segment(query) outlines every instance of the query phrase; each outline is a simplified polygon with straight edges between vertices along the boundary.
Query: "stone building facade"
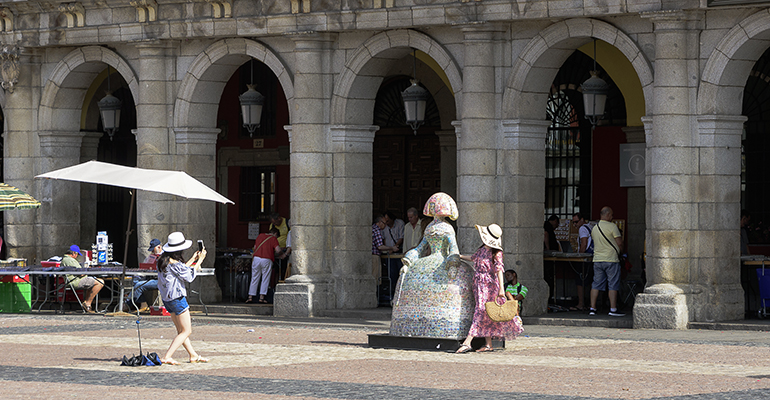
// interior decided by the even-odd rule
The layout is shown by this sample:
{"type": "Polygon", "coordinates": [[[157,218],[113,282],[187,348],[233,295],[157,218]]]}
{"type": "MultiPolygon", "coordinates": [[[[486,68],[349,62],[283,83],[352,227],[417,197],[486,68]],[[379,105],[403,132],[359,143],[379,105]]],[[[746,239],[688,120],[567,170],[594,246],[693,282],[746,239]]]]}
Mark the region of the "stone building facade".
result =
{"type": "MultiPolygon", "coordinates": [[[[628,140],[646,143],[646,185],[629,196],[629,225],[639,233],[628,242],[636,259],[646,247],[647,284],[633,310],[635,327],[684,328],[688,322],[743,319],[745,297],[740,283],[739,228],[743,89],[755,63],[770,46],[770,8],[756,4],[721,6],[706,1],[400,0],[326,1],[322,0],[88,1],[71,2],[16,1],[0,4],[3,89],[0,99],[4,120],[4,182],[26,189],[44,202],[38,212],[5,212],[5,236],[10,255],[39,260],[57,253],[75,237],[92,240],[94,189],[63,182],[34,180],[37,174],[96,158],[99,136],[94,105],[111,67],[136,106],[136,167],[184,170],[214,188],[224,185],[217,171],[218,110],[223,89],[236,70],[251,60],[264,64],[277,77],[288,111],[290,190],[294,275],[277,288],[274,311],[278,315],[318,315],[322,310],[375,307],[369,238],[372,210],[373,143],[379,127],[372,124],[375,97],[385,77],[397,74],[411,75],[414,50],[441,118],[441,141],[443,189],[454,195],[459,207],[458,237],[462,253],[472,252],[477,244],[473,224],[502,224],[506,262],[515,265],[529,291],[527,314],[545,314],[548,290],[541,271],[545,140],[550,123],[543,115],[554,77],[572,52],[596,39],[609,46],[630,75],[611,77],[616,82],[632,81],[643,112],[627,116],[628,140]]],[[[213,244],[227,236],[215,228],[228,207],[140,191],[136,207],[139,244],[177,229],[213,244]]]]}

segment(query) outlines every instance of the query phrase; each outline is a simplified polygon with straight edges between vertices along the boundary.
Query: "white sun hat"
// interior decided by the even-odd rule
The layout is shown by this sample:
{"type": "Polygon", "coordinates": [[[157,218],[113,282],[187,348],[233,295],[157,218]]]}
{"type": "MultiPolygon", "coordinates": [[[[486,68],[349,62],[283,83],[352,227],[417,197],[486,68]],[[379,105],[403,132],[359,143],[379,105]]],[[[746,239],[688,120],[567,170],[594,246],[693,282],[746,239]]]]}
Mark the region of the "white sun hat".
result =
{"type": "Polygon", "coordinates": [[[186,240],[182,232],[174,232],[169,234],[167,243],[163,245],[163,252],[175,252],[184,250],[190,248],[192,244],[192,240],[186,240]]]}
{"type": "Polygon", "coordinates": [[[484,226],[476,225],[475,226],[479,233],[483,243],[488,246],[495,249],[502,250],[502,242],[501,240],[502,230],[500,226],[496,224],[492,224],[488,226],[484,226]]]}

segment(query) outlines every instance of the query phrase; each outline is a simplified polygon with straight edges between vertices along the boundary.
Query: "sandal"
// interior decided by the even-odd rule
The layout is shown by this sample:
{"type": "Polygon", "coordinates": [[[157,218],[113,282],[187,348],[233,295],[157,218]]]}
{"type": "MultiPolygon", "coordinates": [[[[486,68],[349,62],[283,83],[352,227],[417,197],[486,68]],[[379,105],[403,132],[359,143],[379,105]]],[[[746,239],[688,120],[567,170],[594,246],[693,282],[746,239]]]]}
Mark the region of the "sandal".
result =
{"type": "Polygon", "coordinates": [[[493,348],[488,345],[486,345],[475,351],[478,352],[493,352],[494,350],[493,348]]]}
{"type": "Polygon", "coordinates": [[[460,354],[464,354],[473,351],[472,347],[464,344],[459,347],[455,353],[460,354]]]}
{"type": "Polygon", "coordinates": [[[251,296],[244,302],[248,304],[249,303],[253,303],[253,300],[251,296]]]}
{"type": "Polygon", "coordinates": [[[259,299],[258,302],[264,304],[268,304],[268,302],[264,299],[259,299]]]}
{"type": "Polygon", "coordinates": [[[83,306],[83,307],[86,313],[95,313],[94,309],[93,311],[91,307],[92,306],[87,305],[83,306]]]}
{"type": "Polygon", "coordinates": [[[162,365],[163,364],[172,365],[180,365],[180,363],[173,359],[169,359],[165,360],[161,360],[162,365]]]}
{"type": "Polygon", "coordinates": [[[198,355],[198,357],[194,360],[193,361],[191,358],[190,363],[208,363],[209,361],[208,359],[201,357],[203,356],[198,355]]]}

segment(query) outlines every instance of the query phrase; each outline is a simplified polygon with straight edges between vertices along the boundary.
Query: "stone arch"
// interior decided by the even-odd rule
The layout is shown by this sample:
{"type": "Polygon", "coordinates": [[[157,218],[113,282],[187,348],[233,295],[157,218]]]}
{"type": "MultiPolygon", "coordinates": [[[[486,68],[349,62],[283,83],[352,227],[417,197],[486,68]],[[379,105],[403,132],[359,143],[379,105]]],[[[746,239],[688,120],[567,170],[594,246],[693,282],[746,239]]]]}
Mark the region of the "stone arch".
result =
{"type": "Polygon", "coordinates": [[[740,22],[728,32],[715,48],[706,63],[703,72],[697,99],[698,113],[702,115],[714,114],[719,115],[742,115],[743,91],[750,73],[756,62],[770,46],[770,10],[766,9],[749,16],[740,22]]]}
{"type": "Polygon", "coordinates": [[[86,94],[89,87],[96,77],[104,68],[102,63],[106,64],[115,69],[123,78],[127,84],[133,98],[138,100],[138,81],[132,69],[126,60],[115,52],[107,48],[99,46],[88,46],[74,50],[68,54],[54,67],[42,92],[39,113],[40,128],[42,131],[61,130],[80,131],[81,111],[86,94]]]}
{"type": "Polygon", "coordinates": [[[565,60],[578,48],[594,38],[607,42],[616,48],[629,60],[638,76],[641,84],[645,102],[648,106],[652,104],[652,95],[653,71],[649,62],[636,44],[626,34],[616,27],[603,21],[584,18],[566,20],[553,24],[536,35],[527,45],[514,63],[503,98],[503,111],[505,119],[517,119],[522,118],[538,120],[543,119],[544,109],[551,83],[565,60]]]}
{"type": "Polygon", "coordinates": [[[370,38],[356,50],[348,60],[335,85],[331,108],[331,120],[333,125],[371,125],[374,99],[384,76],[393,61],[405,57],[414,48],[428,55],[443,69],[449,81],[454,96],[456,115],[460,115],[462,88],[462,75],[456,62],[442,45],[430,37],[420,32],[412,30],[397,30],[380,33],[370,38]]]}
{"type": "Polygon", "coordinates": [[[217,111],[220,101],[221,94],[225,85],[235,71],[244,63],[253,58],[265,64],[277,77],[282,87],[289,106],[289,117],[292,121],[294,91],[293,84],[293,78],[289,70],[273,51],[262,44],[252,40],[240,38],[232,38],[219,41],[211,45],[193,61],[181,83],[175,106],[174,121],[174,127],[198,127],[215,128],[217,111]]]}

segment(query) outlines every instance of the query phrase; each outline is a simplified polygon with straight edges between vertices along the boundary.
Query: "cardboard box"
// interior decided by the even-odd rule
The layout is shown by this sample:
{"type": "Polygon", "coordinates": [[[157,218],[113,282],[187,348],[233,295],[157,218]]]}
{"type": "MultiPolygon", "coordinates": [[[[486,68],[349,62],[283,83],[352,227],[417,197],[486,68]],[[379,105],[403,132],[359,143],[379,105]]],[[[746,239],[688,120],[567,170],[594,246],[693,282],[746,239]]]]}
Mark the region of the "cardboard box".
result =
{"type": "Polygon", "coordinates": [[[29,276],[27,275],[4,275],[0,276],[0,283],[29,283],[29,276]]]}

